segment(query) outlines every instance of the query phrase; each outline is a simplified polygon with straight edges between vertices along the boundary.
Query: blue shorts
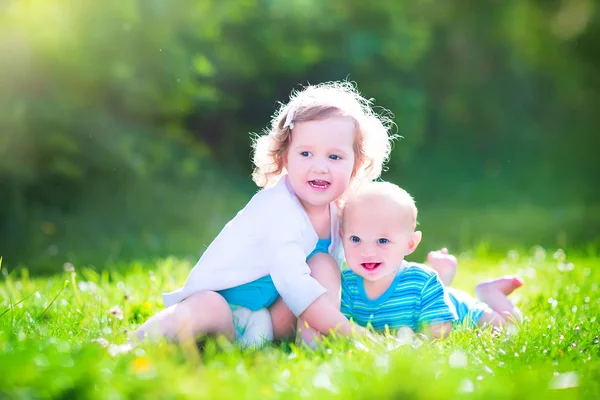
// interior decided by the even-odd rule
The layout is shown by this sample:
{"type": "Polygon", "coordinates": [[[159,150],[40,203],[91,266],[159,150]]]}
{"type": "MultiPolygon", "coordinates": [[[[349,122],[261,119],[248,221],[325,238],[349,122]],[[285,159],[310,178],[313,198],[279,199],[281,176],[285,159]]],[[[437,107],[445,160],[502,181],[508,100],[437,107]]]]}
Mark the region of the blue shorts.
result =
{"type": "Polygon", "coordinates": [[[448,293],[451,300],[456,309],[458,319],[455,324],[462,325],[467,323],[470,328],[476,328],[478,322],[485,310],[489,308],[487,304],[477,300],[465,292],[451,288],[447,288],[448,293]]]}
{"type": "MultiPolygon", "coordinates": [[[[244,307],[252,311],[256,311],[270,306],[275,302],[279,295],[270,276],[266,276],[257,280],[235,287],[216,292],[221,294],[230,305],[235,305],[244,307]]],[[[328,253],[331,239],[319,239],[314,250],[309,255],[306,260],[318,253],[328,253]]]]}

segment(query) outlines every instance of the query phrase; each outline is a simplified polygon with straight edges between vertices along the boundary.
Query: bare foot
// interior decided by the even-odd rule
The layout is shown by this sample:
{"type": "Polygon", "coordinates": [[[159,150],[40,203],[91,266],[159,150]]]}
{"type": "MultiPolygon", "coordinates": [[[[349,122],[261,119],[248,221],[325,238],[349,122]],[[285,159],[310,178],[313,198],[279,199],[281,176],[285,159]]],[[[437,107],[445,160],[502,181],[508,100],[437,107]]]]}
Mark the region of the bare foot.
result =
{"type": "Polygon", "coordinates": [[[482,291],[489,290],[496,290],[502,293],[507,296],[511,294],[514,290],[520,287],[524,284],[523,280],[518,277],[508,275],[503,277],[488,281],[477,285],[478,290],[482,291]]]}
{"type": "Polygon", "coordinates": [[[428,265],[437,271],[443,284],[449,287],[456,273],[457,263],[456,257],[448,253],[448,248],[443,248],[436,251],[432,251],[428,253],[427,260],[428,265]]]}
{"type": "Polygon", "coordinates": [[[476,286],[475,291],[476,296],[483,302],[487,304],[491,309],[507,322],[521,322],[523,319],[522,314],[518,307],[511,302],[507,296],[516,289],[523,285],[523,281],[519,278],[515,276],[504,276],[504,277],[481,283],[476,286]]]}

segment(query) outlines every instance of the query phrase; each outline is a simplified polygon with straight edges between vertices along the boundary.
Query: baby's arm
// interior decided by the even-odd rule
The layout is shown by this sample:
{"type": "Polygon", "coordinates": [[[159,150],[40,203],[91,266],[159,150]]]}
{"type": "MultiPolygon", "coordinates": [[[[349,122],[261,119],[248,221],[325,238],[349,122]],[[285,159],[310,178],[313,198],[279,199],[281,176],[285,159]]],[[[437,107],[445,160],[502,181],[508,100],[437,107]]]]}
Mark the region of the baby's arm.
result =
{"type": "Polygon", "coordinates": [[[441,323],[432,325],[426,325],[422,328],[422,332],[428,339],[432,340],[436,340],[442,338],[444,338],[448,336],[452,329],[452,323],[450,322],[441,323]]]}
{"type": "Polygon", "coordinates": [[[442,337],[448,336],[452,329],[452,322],[457,320],[456,311],[449,297],[447,290],[442,284],[437,274],[433,274],[424,285],[421,294],[418,325],[422,327],[421,330],[429,339],[438,339],[442,337]]]}

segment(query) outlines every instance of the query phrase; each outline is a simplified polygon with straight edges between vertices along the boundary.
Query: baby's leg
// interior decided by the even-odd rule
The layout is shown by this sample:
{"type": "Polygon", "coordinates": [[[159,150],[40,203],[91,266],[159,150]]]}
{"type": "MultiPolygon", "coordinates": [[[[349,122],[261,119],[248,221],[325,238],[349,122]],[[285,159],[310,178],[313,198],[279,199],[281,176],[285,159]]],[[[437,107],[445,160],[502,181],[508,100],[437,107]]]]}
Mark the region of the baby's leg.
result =
{"type": "Polygon", "coordinates": [[[280,296],[273,305],[269,309],[273,327],[274,340],[285,340],[293,337],[296,331],[297,319],[291,311],[283,301],[280,296]]]}
{"type": "Polygon", "coordinates": [[[446,248],[442,248],[441,250],[429,252],[427,259],[427,264],[432,268],[438,272],[440,279],[445,286],[450,286],[453,280],[456,273],[457,265],[457,261],[456,257],[448,253],[448,251],[446,248]]]}
{"type": "Polygon", "coordinates": [[[478,327],[482,327],[491,325],[495,328],[502,326],[506,322],[504,318],[499,314],[490,308],[487,308],[483,313],[480,318],[477,322],[478,327]]]}
{"type": "Polygon", "coordinates": [[[235,332],[233,324],[232,313],[226,300],[216,292],[208,291],[202,291],[194,294],[179,303],[161,311],[149,319],[136,331],[135,335],[138,339],[163,337],[180,341],[196,340],[199,336],[208,334],[225,336],[232,342],[235,338],[235,332]]]}
{"type": "MultiPolygon", "coordinates": [[[[523,318],[520,310],[509,300],[507,296],[519,287],[523,285],[523,281],[516,277],[512,276],[506,276],[504,277],[481,283],[475,289],[475,293],[478,298],[489,306],[491,311],[499,315],[503,321],[510,322],[512,321],[521,322],[523,318]]],[[[498,317],[488,313],[488,317],[496,318],[498,317]]]]}
{"type": "MultiPolygon", "coordinates": [[[[311,275],[323,286],[327,289],[327,296],[330,302],[339,310],[341,302],[340,296],[341,280],[341,274],[340,269],[336,261],[329,254],[323,253],[317,253],[310,258],[307,262],[311,270],[311,275]]],[[[298,327],[297,337],[302,341],[310,346],[314,346],[314,339],[320,337],[319,332],[307,326],[303,319],[299,318],[297,327],[298,327]]]]}

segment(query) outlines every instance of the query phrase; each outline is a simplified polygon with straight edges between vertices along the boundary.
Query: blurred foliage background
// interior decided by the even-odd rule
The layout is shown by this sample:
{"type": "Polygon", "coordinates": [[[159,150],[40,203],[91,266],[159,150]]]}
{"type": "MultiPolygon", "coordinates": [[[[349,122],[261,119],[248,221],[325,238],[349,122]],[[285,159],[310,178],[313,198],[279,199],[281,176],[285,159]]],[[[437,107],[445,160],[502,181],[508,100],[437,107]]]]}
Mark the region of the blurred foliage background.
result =
{"type": "Polygon", "coordinates": [[[303,84],[346,79],[356,82],[361,93],[394,113],[399,135],[385,179],[399,183],[416,197],[425,241],[418,256],[430,248],[446,244],[456,251],[481,248],[494,252],[536,244],[598,251],[600,222],[600,181],[597,157],[600,146],[600,5],[592,0],[422,1],[292,0],[103,0],[0,0],[0,253],[9,269],[23,264],[38,272],[60,270],[65,261],[106,266],[128,260],[173,255],[195,258],[256,190],[250,179],[250,133],[263,131],[279,101],[286,101],[291,90],[303,84]]]}

